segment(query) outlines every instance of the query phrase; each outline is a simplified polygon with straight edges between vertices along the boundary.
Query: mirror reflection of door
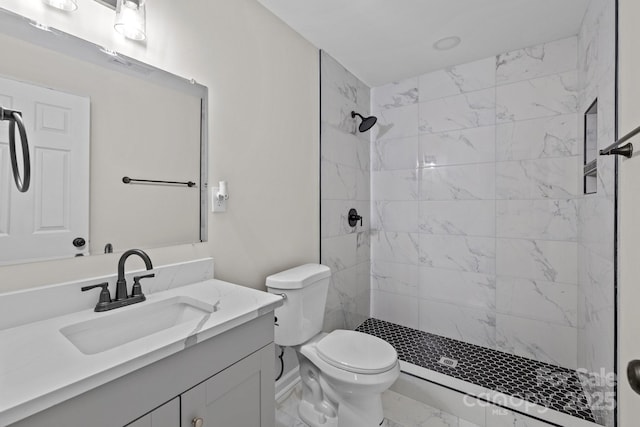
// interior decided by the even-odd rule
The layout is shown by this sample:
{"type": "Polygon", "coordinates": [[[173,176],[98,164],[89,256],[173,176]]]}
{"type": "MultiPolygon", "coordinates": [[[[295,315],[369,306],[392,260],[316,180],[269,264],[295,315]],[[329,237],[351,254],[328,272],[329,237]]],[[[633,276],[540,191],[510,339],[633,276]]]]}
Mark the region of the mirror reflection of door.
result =
{"type": "Polygon", "coordinates": [[[88,245],[74,246],[74,239],[79,238],[89,241],[89,178],[90,99],[0,77],[0,104],[22,112],[29,139],[32,163],[32,191],[21,193],[12,185],[8,141],[8,124],[0,121],[0,265],[11,264],[22,261],[51,259],[88,254],[88,245]]]}

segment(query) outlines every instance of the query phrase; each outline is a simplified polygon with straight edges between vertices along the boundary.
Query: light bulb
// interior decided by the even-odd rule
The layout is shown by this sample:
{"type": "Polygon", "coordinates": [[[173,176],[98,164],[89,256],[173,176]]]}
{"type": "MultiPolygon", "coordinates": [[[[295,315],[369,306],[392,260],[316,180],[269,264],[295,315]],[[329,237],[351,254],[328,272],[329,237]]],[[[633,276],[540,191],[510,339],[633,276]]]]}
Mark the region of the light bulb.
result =
{"type": "Polygon", "coordinates": [[[116,18],[114,28],[121,34],[127,38],[134,40],[144,40],[146,37],[146,17],[145,0],[118,0],[116,10],[116,18]]]}

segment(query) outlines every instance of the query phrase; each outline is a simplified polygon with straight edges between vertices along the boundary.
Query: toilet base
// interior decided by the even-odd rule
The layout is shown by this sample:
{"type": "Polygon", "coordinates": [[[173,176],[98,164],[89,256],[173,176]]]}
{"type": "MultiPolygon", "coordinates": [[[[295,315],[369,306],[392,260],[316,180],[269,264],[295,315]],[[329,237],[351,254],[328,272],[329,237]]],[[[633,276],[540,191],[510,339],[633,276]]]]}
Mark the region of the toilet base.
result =
{"type": "Polygon", "coordinates": [[[335,386],[330,384],[323,376],[316,366],[298,352],[302,385],[302,398],[298,407],[298,412],[301,419],[311,427],[379,427],[388,425],[383,415],[381,393],[366,394],[352,393],[339,393],[335,386]]]}
{"type": "Polygon", "coordinates": [[[298,413],[302,421],[303,421],[311,427],[338,427],[338,417],[331,417],[326,415],[321,412],[317,411],[311,403],[305,400],[301,400],[298,407],[298,413]]]}

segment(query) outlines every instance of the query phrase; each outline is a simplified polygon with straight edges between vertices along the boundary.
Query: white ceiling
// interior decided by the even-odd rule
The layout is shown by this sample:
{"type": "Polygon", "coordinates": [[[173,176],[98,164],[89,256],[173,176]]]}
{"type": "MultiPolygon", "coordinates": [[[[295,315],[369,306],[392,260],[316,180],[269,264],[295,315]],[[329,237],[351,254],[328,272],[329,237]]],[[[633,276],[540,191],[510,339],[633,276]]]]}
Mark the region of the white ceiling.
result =
{"type": "Polygon", "coordinates": [[[577,34],[589,0],[257,0],[317,47],[324,50],[367,84],[373,87],[430,71],[483,58],[500,53],[577,34]],[[449,51],[438,51],[433,48],[434,42],[447,36],[460,36],[463,42],[457,47],[449,51]]]}

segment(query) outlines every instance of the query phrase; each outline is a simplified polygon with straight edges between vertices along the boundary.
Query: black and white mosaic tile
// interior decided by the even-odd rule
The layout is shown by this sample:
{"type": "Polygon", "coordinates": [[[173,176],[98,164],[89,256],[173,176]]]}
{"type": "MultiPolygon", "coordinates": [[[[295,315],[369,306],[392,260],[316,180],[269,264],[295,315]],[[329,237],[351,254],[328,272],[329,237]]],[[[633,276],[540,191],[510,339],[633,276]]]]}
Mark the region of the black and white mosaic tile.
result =
{"type": "Polygon", "coordinates": [[[516,397],[588,421],[595,422],[584,393],[578,375],[575,371],[444,337],[432,334],[373,318],[369,318],[355,330],[376,336],[387,341],[396,349],[400,360],[502,393],[516,397]],[[442,363],[442,358],[451,359],[456,363],[442,363]]]}

